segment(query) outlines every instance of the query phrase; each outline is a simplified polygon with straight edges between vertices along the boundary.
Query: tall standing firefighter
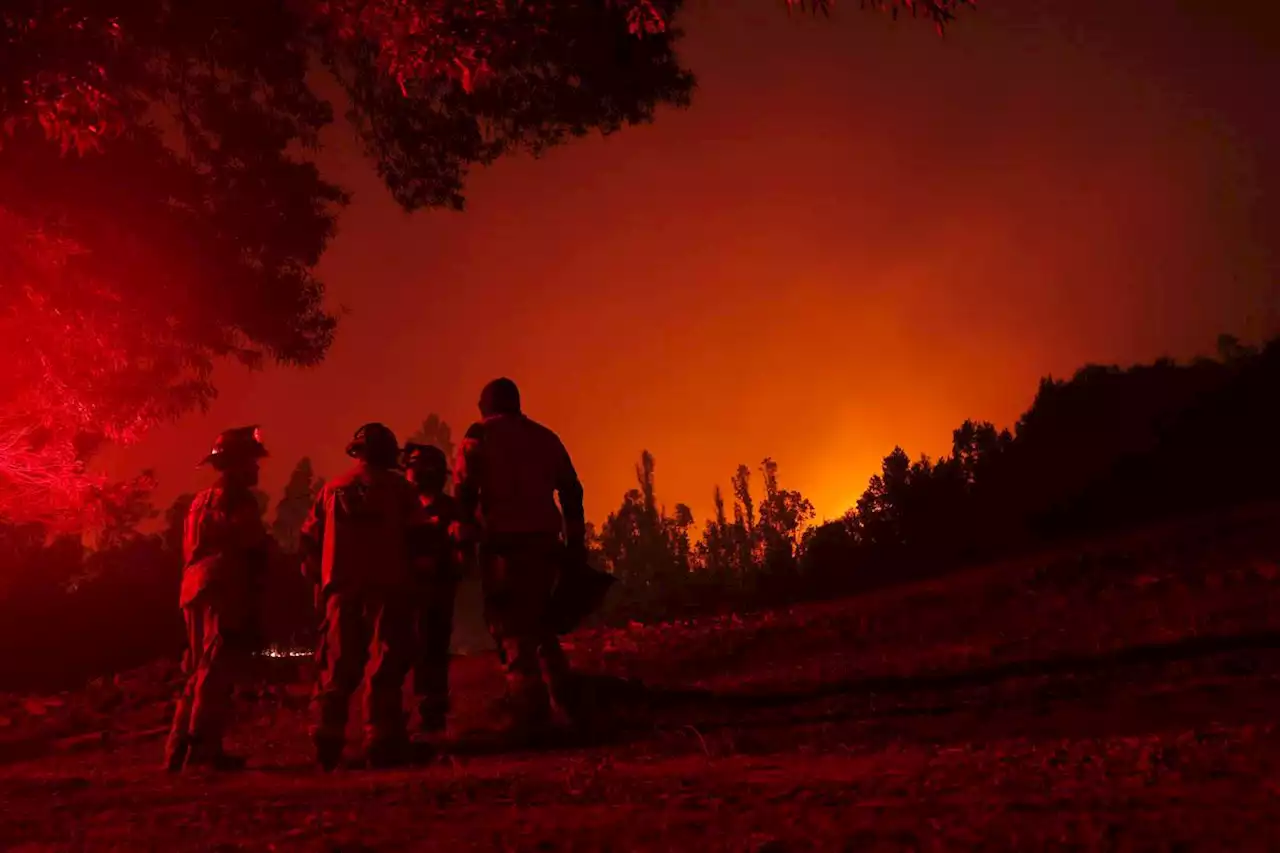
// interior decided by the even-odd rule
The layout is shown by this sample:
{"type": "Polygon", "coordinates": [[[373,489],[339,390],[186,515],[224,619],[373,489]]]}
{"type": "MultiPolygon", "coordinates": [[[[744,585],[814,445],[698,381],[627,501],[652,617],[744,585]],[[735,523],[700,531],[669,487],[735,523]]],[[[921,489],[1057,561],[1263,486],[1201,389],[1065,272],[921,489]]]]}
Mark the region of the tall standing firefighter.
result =
{"type": "Polygon", "coordinates": [[[541,735],[551,721],[552,699],[574,722],[582,722],[567,660],[559,642],[552,608],[554,591],[569,567],[585,565],[585,524],[582,486],[566,449],[557,434],[523,414],[517,385],[504,377],[486,385],[478,402],[482,419],[469,428],[460,447],[453,477],[460,518],[454,534],[461,542],[478,542],[487,621],[502,651],[506,667],[507,703],[511,713],[509,733],[519,738],[541,735]]]}
{"type": "Polygon", "coordinates": [[[319,764],[328,771],[338,766],[344,746],[350,702],[367,672],[368,682],[363,708],[367,763],[377,768],[403,763],[408,741],[401,694],[412,656],[412,585],[409,539],[422,520],[421,504],[413,487],[397,472],[400,450],[394,432],[378,422],[360,427],[346,449],[357,462],[345,473],[326,482],[301,530],[308,557],[303,569],[313,572],[311,579],[319,586],[319,602],[323,610],[317,654],[318,678],[313,705],[315,719],[311,732],[319,764]]]}
{"type": "Polygon", "coordinates": [[[260,459],[268,455],[256,426],[225,430],[200,465],[210,464],[218,473],[217,483],[194,498],[184,524],[184,567],[180,596],[187,634],[187,648],[184,663],[188,678],[177,704],[166,751],[166,768],[175,772],[189,765],[231,771],[244,767],[244,758],[224,752],[223,737],[236,681],[243,678],[261,627],[256,623],[263,595],[269,540],[253,490],[258,481],[260,459]]]}
{"type": "Polygon", "coordinates": [[[414,693],[418,701],[420,728],[423,733],[438,733],[445,729],[450,708],[449,685],[450,648],[456,595],[463,568],[463,556],[450,534],[458,518],[457,503],[444,491],[449,473],[446,454],[436,446],[406,443],[403,454],[406,475],[417,491],[425,515],[422,534],[416,537],[414,559],[416,645],[412,668],[414,693]]]}

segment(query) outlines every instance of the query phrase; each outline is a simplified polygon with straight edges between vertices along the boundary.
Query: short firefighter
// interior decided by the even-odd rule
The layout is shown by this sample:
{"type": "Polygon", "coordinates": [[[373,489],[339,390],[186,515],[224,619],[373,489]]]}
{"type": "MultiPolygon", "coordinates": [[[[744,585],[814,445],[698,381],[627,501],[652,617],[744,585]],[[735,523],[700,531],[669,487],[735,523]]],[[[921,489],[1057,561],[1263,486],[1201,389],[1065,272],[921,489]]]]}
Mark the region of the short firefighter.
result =
{"type": "Polygon", "coordinates": [[[318,680],[313,705],[315,721],[311,732],[319,764],[327,771],[337,767],[344,747],[350,700],[368,673],[364,707],[366,759],[372,767],[395,766],[406,759],[407,737],[402,693],[412,654],[412,585],[409,547],[411,535],[423,516],[415,489],[398,473],[399,449],[394,432],[380,423],[362,425],[346,449],[358,462],[345,473],[325,483],[301,532],[308,553],[303,571],[312,571],[323,613],[317,652],[318,680]]]}
{"type": "Polygon", "coordinates": [[[180,598],[187,634],[187,648],[184,664],[188,679],[177,705],[166,749],[166,766],[173,773],[192,765],[221,770],[241,770],[245,759],[224,752],[223,738],[236,682],[244,678],[259,632],[257,620],[263,594],[269,540],[253,490],[258,481],[260,459],[268,455],[256,426],[223,431],[201,465],[210,464],[218,473],[217,483],[194,498],[184,524],[184,566],[180,598]]]}
{"type": "Polygon", "coordinates": [[[542,735],[551,721],[552,699],[570,719],[579,722],[569,666],[556,634],[550,611],[553,592],[565,566],[585,558],[585,525],[582,487],[567,451],[556,433],[524,415],[516,383],[503,377],[486,385],[478,402],[482,419],[467,430],[453,472],[460,519],[454,534],[462,542],[478,541],[487,622],[501,648],[507,674],[507,703],[511,713],[511,734],[522,737],[542,735]]]}
{"type": "Polygon", "coordinates": [[[449,709],[449,671],[455,600],[463,566],[462,552],[449,534],[458,517],[456,501],[444,491],[449,472],[446,454],[435,446],[406,443],[404,461],[407,477],[416,490],[425,515],[421,536],[417,537],[414,558],[416,647],[412,667],[414,693],[417,698],[421,731],[428,734],[445,731],[449,709]]]}

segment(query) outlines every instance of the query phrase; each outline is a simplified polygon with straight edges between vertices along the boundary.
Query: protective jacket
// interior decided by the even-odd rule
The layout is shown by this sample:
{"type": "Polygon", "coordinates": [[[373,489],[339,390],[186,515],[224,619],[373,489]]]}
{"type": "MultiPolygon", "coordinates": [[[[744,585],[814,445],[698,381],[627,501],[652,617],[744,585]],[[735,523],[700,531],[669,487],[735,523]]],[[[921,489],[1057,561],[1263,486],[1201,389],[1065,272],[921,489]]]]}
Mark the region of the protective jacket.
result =
{"type": "Polygon", "coordinates": [[[215,486],[199,493],[193,501],[184,523],[184,566],[179,605],[189,607],[202,596],[213,593],[221,597],[247,597],[253,594],[265,571],[269,539],[256,498],[250,490],[229,490],[222,486],[215,486]]]}
{"type": "Polygon", "coordinates": [[[478,520],[485,534],[565,534],[570,541],[580,540],[584,521],[582,486],[565,446],[555,432],[522,414],[501,414],[488,417],[470,426],[460,446],[454,468],[454,489],[461,517],[467,521],[478,520]]]}
{"type": "Polygon", "coordinates": [[[317,580],[326,593],[334,590],[391,589],[408,585],[411,580],[409,543],[412,529],[423,520],[423,511],[414,487],[395,471],[369,465],[362,460],[345,473],[326,482],[301,530],[308,552],[320,556],[317,580]]]}

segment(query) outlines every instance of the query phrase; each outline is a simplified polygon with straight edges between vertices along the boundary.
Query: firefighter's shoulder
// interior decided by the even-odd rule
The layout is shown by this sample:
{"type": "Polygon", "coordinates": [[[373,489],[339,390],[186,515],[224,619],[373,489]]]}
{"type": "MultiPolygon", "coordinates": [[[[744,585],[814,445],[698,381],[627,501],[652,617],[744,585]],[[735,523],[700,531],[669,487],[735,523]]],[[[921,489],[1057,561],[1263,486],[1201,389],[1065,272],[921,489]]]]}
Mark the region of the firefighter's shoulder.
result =
{"type": "Polygon", "coordinates": [[[187,510],[188,515],[194,515],[205,512],[212,507],[217,507],[222,500],[223,490],[220,486],[211,486],[196,493],[187,510]]]}
{"type": "Polygon", "coordinates": [[[563,443],[558,434],[552,428],[531,419],[525,419],[526,427],[535,437],[537,441],[548,450],[557,452],[563,447],[563,443]]]}
{"type": "Polygon", "coordinates": [[[485,425],[481,422],[475,422],[469,426],[464,435],[460,445],[460,452],[465,455],[474,452],[480,445],[485,435],[485,425]]]}
{"type": "Polygon", "coordinates": [[[363,477],[367,476],[367,470],[358,466],[352,466],[331,478],[327,479],[321,488],[321,492],[331,492],[359,481],[363,477]]]}

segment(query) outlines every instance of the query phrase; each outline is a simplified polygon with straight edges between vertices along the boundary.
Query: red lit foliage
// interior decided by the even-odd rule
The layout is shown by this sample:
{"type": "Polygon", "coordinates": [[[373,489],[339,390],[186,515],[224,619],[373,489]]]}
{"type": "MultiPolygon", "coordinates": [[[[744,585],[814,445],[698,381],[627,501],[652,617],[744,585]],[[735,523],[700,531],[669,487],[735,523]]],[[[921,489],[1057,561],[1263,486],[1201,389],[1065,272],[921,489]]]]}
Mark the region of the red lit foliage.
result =
{"type": "MultiPolygon", "coordinates": [[[[332,235],[346,194],[300,156],[315,147],[334,110],[311,88],[320,66],[337,79],[350,103],[349,115],[391,193],[407,209],[438,205],[461,209],[467,170],[514,150],[538,151],[577,136],[651,120],[658,104],[687,105],[694,80],[675,58],[677,0],[460,1],[150,0],[109,5],[85,0],[13,0],[0,11],[0,309],[5,365],[0,384],[0,513],[19,519],[74,512],[89,486],[82,463],[99,441],[129,441],[158,421],[205,403],[215,394],[210,372],[220,357],[305,365],[321,361],[332,339],[336,319],[323,306],[324,287],[312,272],[332,235]]],[[[960,2],[888,0],[870,6],[919,12],[942,24],[960,2]]]]}

